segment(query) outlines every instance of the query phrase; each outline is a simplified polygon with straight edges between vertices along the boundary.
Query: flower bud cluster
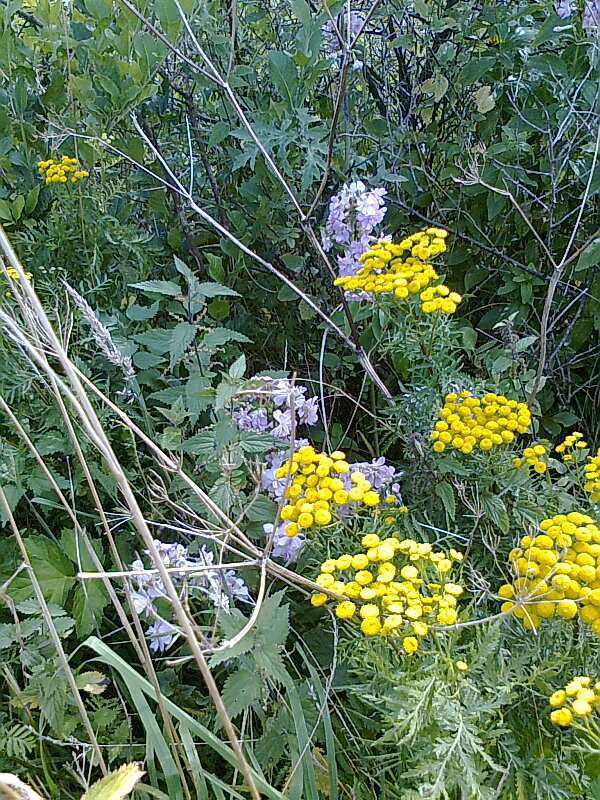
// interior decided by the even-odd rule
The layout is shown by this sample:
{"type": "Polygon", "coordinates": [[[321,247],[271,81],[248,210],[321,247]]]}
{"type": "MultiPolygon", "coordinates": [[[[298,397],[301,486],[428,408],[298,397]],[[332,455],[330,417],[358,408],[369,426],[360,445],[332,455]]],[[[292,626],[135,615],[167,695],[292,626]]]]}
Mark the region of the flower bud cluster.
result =
{"type": "Polygon", "coordinates": [[[591,500],[594,502],[600,502],[600,448],[595,456],[588,456],[588,463],[584,466],[585,478],[585,483],[584,487],[585,491],[591,493],[591,500]]]}
{"type": "Polygon", "coordinates": [[[77,169],[77,159],[64,155],[59,163],[51,159],[38,162],[39,171],[45,178],[46,184],[55,183],[66,183],[68,179],[67,175],[71,174],[71,182],[74,183],[83,178],[89,176],[89,171],[77,169]]]}
{"type": "Polygon", "coordinates": [[[390,293],[401,299],[420,293],[421,309],[426,313],[438,310],[448,313],[453,313],[462,298],[443,285],[426,288],[431,281],[439,279],[439,275],[427,260],[447,250],[446,243],[447,231],[437,228],[428,228],[427,230],[415,233],[398,243],[383,239],[374,244],[357,259],[363,266],[353,275],[342,276],[334,280],[334,285],[338,285],[349,291],[361,290],[369,294],[390,293]]]}
{"type": "Polygon", "coordinates": [[[433,451],[441,453],[449,446],[468,455],[477,446],[483,451],[489,450],[494,446],[512,442],[517,433],[525,433],[531,423],[531,414],[526,404],[494,393],[487,393],[481,398],[473,396],[470,391],[464,390],[458,393],[451,393],[446,395],[444,404],[430,437],[433,442],[433,451]]]}
{"type": "MultiPolygon", "coordinates": [[[[461,586],[447,581],[446,577],[455,562],[462,561],[464,555],[452,549],[448,552],[436,551],[430,543],[419,543],[412,539],[401,540],[394,536],[383,539],[373,533],[364,536],[361,541],[364,550],[355,555],[347,553],[323,562],[316,583],[348,598],[336,604],[335,612],[338,618],[347,619],[360,618],[360,630],[367,636],[402,636],[403,649],[410,654],[419,648],[419,638],[427,635],[430,624],[451,625],[457,621],[457,599],[464,591],[461,586]]],[[[329,599],[325,592],[316,592],[311,598],[312,606],[323,606],[329,599]]]]}
{"type": "Polygon", "coordinates": [[[556,691],[549,697],[549,703],[553,711],[549,714],[552,722],[563,727],[568,727],[574,720],[576,716],[585,717],[600,709],[600,682],[596,682],[592,688],[592,679],[588,676],[575,676],[564,688],[556,691]]]}
{"type": "Polygon", "coordinates": [[[512,584],[504,584],[497,594],[506,601],[500,609],[504,612],[511,611],[530,630],[538,628],[542,619],[558,616],[564,619],[574,619],[578,614],[582,622],[590,625],[595,634],[600,635],[600,530],[591,517],[579,512],[570,512],[542,520],[539,526],[540,532],[535,536],[523,536],[519,547],[512,550],[509,556],[509,561],[518,576],[512,584]]]}
{"type": "Polygon", "coordinates": [[[513,465],[518,468],[525,466],[532,467],[534,471],[539,474],[544,474],[548,468],[547,462],[542,457],[546,455],[548,451],[544,445],[538,444],[533,445],[524,449],[522,458],[519,457],[512,460],[513,465]]]}
{"type": "Polygon", "coordinates": [[[350,503],[374,506],[380,502],[380,495],[372,489],[372,484],[361,471],[353,471],[350,476],[352,489],[344,489],[344,481],[338,476],[350,472],[350,467],[343,452],[335,451],[329,456],[323,453],[317,453],[311,445],[300,447],[290,460],[275,472],[275,477],[279,479],[285,478],[289,475],[293,476],[284,494],[288,502],[281,510],[281,520],[287,520],[286,536],[295,536],[300,530],[329,524],[332,519],[332,506],[344,506],[350,503]]]}

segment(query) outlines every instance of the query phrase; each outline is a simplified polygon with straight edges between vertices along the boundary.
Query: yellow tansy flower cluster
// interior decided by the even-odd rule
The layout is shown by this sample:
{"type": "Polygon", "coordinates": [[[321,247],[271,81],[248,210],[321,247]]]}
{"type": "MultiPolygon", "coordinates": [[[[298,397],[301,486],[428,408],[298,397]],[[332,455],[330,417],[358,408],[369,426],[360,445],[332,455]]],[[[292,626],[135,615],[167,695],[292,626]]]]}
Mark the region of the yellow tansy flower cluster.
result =
{"type": "Polygon", "coordinates": [[[575,716],[586,717],[596,710],[600,709],[600,682],[596,682],[592,689],[592,679],[588,676],[576,676],[562,689],[556,691],[549,697],[549,704],[554,710],[549,714],[552,722],[563,727],[568,727],[574,720],[575,716]]]}
{"type": "MultiPolygon", "coordinates": [[[[13,267],[8,267],[6,271],[9,277],[17,282],[19,279],[19,274],[13,267]]],[[[29,282],[33,276],[31,272],[25,271],[25,277],[29,282]]]]}
{"type": "Polygon", "coordinates": [[[426,314],[438,310],[448,314],[453,313],[462,297],[443,285],[426,288],[431,281],[438,280],[439,276],[431,264],[427,260],[447,250],[446,243],[447,231],[439,228],[428,228],[427,230],[416,233],[396,243],[383,239],[376,243],[357,259],[364,265],[355,275],[336,278],[334,284],[350,291],[361,290],[372,294],[391,293],[401,299],[420,293],[421,308],[426,314]]]}
{"type": "Polygon", "coordinates": [[[539,474],[542,474],[546,472],[548,468],[547,463],[540,457],[547,454],[547,448],[540,444],[535,444],[523,450],[523,458],[514,458],[512,462],[514,466],[518,468],[524,465],[532,467],[535,472],[539,474]]]}
{"type": "Polygon", "coordinates": [[[588,461],[584,467],[585,477],[586,482],[584,486],[585,491],[591,493],[591,500],[594,502],[600,502],[600,448],[595,457],[589,456],[588,461]]]}
{"type": "Polygon", "coordinates": [[[380,495],[372,490],[372,486],[364,474],[358,471],[352,473],[346,481],[340,479],[339,475],[349,473],[349,465],[343,452],[335,451],[329,456],[324,453],[317,453],[312,446],[304,446],[293,454],[292,461],[285,464],[274,473],[277,478],[284,478],[289,474],[294,475],[283,496],[289,501],[281,510],[281,519],[290,521],[286,528],[286,535],[294,537],[300,529],[308,529],[314,525],[321,526],[329,524],[332,519],[332,506],[341,506],[350,503],[374,506],[380,503],[380,495]]]}
{"type": "Polygon", "coordinates": [[[600,530],[591,517],[579,512],[571,512],[567,514],[558,514],[539,523],[540,533],[534,537],[527,535],[521,539],[520,546],[511,551],[509,559],[515,571],[520,576],[511,584],[505,584],[498,591],[499,596],[507,601],[501,607],[503,612],[512,611],[528,629],[536,629],[543,619],[556,615],[565,619],[573,619],[578,615],[584,623],[590,624],[593,632],[600,636],[600,530]]]}
{"type": "MultiPolygon", "coordinates": [[[[330,558],[321,564],[321,571],[316,581],[320,586],[344,595],[349,599],[338,603],[335,612],[339,619],[360,618],[360,629],[367,636],[395,634],[402,636],[404,650],[408,653],[415,652],[419,646],[419,638],[428,634],[430,624],[451,625],[457,621],[456,600],[464,591],[461,586],[446,581],[446,576],[456,562],[463,560],[463,555],[452,548],[448,553],[434,550],[431,544],[408,539],[401,540],[394,536],[383,539],[374,533],[363,536],[361,542],[365,550],[353,556],[347,553],[335,558],[330,558]]],[[[312,595],[311,602],[315,607],[327,603],[328,596],[323,592],[312,595]]]]}
{"type": "Polygon", "coordinates": [[[565,453],[563,456],[563,461],[570,461],[573,457],[573,453],[565,452],[570,450],[576,452],[576,449],[581,449],[587,447],[587,443],[583,440],[583,434],[579,432],[574,432],[566,437],[562,443],[556,446],[556,452],[561,454],[565,453]]]}
{"type": "Polygon", "coordinates": [[[66,155],[58,162],[51,159],[38,162],[39,171],[45,178],[46,184],[57,183],[66,183],[70,174],[70,179],[73,184],[82,178],[90,176],[88,171],[77,169],[77,159],[66,155]]]}
{"type": "Polygon", "coordinates": [[[513,442],[516,433],[525,433],[531,423],[531,414],[526,404],[515,400],[509,400],[504,396],[489,392],[481,398],[473,396],[470,391],[464,390],[458,393],[450,393],[446,395],[444,404],[430,437],[433,442],[433,451],[441,453],[449,446],[468,455],[477,445],[482,450],[490,450],[493,446],[513,442]]]}

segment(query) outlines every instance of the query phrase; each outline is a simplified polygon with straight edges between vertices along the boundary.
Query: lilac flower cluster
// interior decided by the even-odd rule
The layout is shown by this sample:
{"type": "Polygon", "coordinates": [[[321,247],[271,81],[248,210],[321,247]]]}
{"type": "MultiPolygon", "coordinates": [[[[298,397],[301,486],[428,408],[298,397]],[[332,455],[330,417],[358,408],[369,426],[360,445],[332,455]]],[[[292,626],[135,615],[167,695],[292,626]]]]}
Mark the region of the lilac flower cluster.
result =
{"type": "MultiPolygon", "coordinates": [[[[197,557],[190,556],[187,548],[180,543],[165,543],[159,540],[153,541],[166,568],[182,569],[170,574],[175,585],[185,580],[185,589],[193,587],[206,594],[213,606],[228,611],[230,597],[246,602],[252,602],[248,589],[242,579],[237,576],[234,570],[205,569],[214,564],[214,554],[203,546],[197,557]]],[[[136,590],[132,592],[132,600],[136,613],[153,622],[146,630],[147,636],[151,639],[149,647],[155,652],[162,652],[171,644],[177,633],[176,628],[167,620],[161,616],[155,606],[155,601],[159,599],[169,601],[165,586],[158,575],[149,573],[135,576],[136,590]]],[[[135,559],[130,566],[133,571],[141,572],[147,569],[141,559],[135,559]]],[[[148,556],[150,551],[144,550],[144,554],[148,556]]]]}
{"type": "Polygon", "coordinates": [[[276,379],[254,377],[250,381],[251,389],[246,394],[248,402],[242,407],[233,412],[233,416],[239,428],[245,430],[266,431],[286,442],[290,441],[292,426],[292,406],[294,411],[296,425],[304,424],[313,426],[318,420],[318,400],[316,396],[306,398],[307,388],[293,383],[286,379],[276,379]]]}
{"type": "MultiPolygon", "coordinates": [[[[323,34],[324,44],[327,50],[329,60],[336,61],[342,49],[343,44],[338,37],[346,35],[346,30],[349,35],[347,38],[352,40],[358,35],[362,28],[364,23],[364,17],[361,13],[354,11],[350,11],[349,15],[343,14],[335,17],[327,21],[321,28],[323,34]]],[[[353,63],[353,70],[360,70],[363,66],[363,62],[357,59],[353,63]]]]}
{"type": "Polygon", "coordinates": [[[600,0],[586,0],[582,21],[582,26],[587,35],[590,36],[595,35],[600,37],[600,0]]]}
{"type": "MultiPolygon", "coordinates": [[[[356,259],[370,248],[372,231],[382,222],[387,211],[383,198],[387,194],[387,190],[383,188],[368,189],[361,180],[344,185],[340,193],[330,198],[328,218],[324,229],[321,234],[324,251],[329,251],[335,244],[346,245],[344,253],[336,258],[340,277],[354,276],[363,265],[356,259]]],[[[363,293],[358,294],[346,293],[347,299],[363,299],[368,296],[363,293]]]]}
{"type": "Polygon", "coordinates": [[[288,536],[286,532],[290,520],[285,520],[275,530],[273,535],[274,527],[272,523],[263,524],[263,530],[268,539],[272,534],[273,536],[271,555],[289,562],[297,560],[300,551],[304,543],[304,536],[301,531],[294,536],[288,536]]]}

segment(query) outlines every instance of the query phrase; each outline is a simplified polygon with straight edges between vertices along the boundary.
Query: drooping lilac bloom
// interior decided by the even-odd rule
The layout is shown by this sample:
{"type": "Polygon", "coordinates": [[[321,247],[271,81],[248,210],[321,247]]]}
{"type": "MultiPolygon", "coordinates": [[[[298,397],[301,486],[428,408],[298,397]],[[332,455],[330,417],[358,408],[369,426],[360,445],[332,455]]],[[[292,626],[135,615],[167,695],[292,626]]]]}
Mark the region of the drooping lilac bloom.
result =
{"type": "Polygon", "coordinates": [[[600,36],[600,0],[586,0],[582,21],[582,26],[588,36],[600,36]]]}
{"type": "Polygon", "coordinates": [[[175,637],[176,630],[165,620],[159,617],[156,620],[153,625],[149,626],[146,631],[147,636],[151,639],[149,646],[154,652],[163,652],[172,642],[175,637]]]}
{"type": "Polygon", "coordinates": [[[299,421],[308,425],[314,425],[318,420],[318,399],[316,396],[310,398],[305,401],[299,410],[299,421]]]}
{"type": "MultiPolygon", "coordinates": [[[[271,552],[273,556],[289,562],[297,560],[300,551],[304,543],[304,535],[299,532],[294,537],[287,536],[285,531],[289,522],[286,521],[278,526],[273,537],[272,550],[271,552]]],[[[262,526],[266,536],[268,539],[273,531],[273,524],[267,523],[262,526]]]]}
{"type": "Polygon", "coordinates": [[[572,14],[573,10],[573,5],[571,0],[559,0],[555,5],[555,10],[557,15],[562,19],[566,19],[572,14]]]}
{"type": "MultiPolygon", "coordinates": [[[[202,569],[214,565],[214,554],[202,545],[197,556],[190,555],[188,549],[180,543],[165,543],[156,539],[154,544],[165,567],[178,570],[171,573],[171,578],[175,586],[185,580],[185,585],[180,589],[195,588],[206,594],[215,607],[228,610],[230,596],[248,602],[252,602],[249,592],[243,580],[237,576],[234,570],[227,570],[224,575],[219,569],[202,569]]],[[[158,613],[153,601],[160,598],[169,601],[163,582],[155,572],[148,571],[144,574],[134,576],[138,587],[132,594],[132,601],[136,613],[152,621],[146,632],[151,639],[150,648],[156,652],[163,652],[172,642],[176,635],[176,629],[158,613]]],[[[144,571],[145,567],[142,559],[136,559],[130,567],[136,572],[144,571]]],[[[149,551],[144,551],[145,556],[149,555],[149,551]]]]}
{"type": "Polygon", "coordinates": [[[278,409],[274,409],[273,416],[277,424],[271,431],[272,435],[285,440],[289,439],[292,427],[292,420],[291,411],[289,410],[282,411],[278,409]]]}

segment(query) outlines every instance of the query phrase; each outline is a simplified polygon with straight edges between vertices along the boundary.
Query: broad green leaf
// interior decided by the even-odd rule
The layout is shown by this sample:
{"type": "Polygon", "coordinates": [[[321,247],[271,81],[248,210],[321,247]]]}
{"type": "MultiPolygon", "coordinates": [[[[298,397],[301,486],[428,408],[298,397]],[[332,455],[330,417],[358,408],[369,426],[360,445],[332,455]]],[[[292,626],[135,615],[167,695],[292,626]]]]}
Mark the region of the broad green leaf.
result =
{"type": "Polygon", "coordinates": [[[441,482],[435,486],[435,493],[437,497],[439,497],[442,502],[446,514],[450,520],[454,521],[456,514],[456,504],[453,487],[448,482],[441,482]]]}
{"type": "Polygon", "coordinates": [[[196,337],[197,330],[197,326],[187,322],[180,322],[173,328],[170,343],[170,369],[180,362],[183,356],[196,337]]]}
{"type": "Polygon", "coordinates": [[[222,693],[222,698],[228,712],[231,717],[235,717],[259,701],[262,695],[263,687],[263,682],[260,676],[256,673],[242,669],[230,675],[225,682],[222,693]]]}
{"type": "MultiPolygon", "coordinates": [[[[51,540],[44,536],[33,536],[25,539],[25,546],[32,564],[33,569],[46,600],[62,607],[68,593],[75,583],[73,565],[51,540]]],[[[27,573],[23,571],[10,584],[9,593],[17,603],[32,595],[32,587],[27,573]]]]}
{"type": "Polygon", "coordinates": [[[600,261],[600,238],[596,238],[583,250],[578,259],[575,268],[575,272],[586,270],[597,265],[600,261]]]}
{"type": "Polygon", "coordinates": [[[198,283],[195,287],[195,291],[199,294],[205,297],[210,298],[221,296],[233,296],[240,297],[241,295],[236,291],[217,282],[204,282],[202,283],[198,283]]]}
{"type": "Polygon", "coordinates": [[[504,502],[498,495],[481,495],[481,503],[486,516],[501,530],[506,533],[510,527],[508,515],[504,502]]]}
{"type": "Polygon", "coordinates": [[[174,297],[182,294],[181,287],[172,281],[160,280],[151,280],[133,284],[129,284],[130,287],[144,292],[157,294],[174,297]]]}
{"type": "Polygon", "coordinates": [[[297,87],[297,75],[296,68],[291,58],[286,54],[277,50],[269,51],[268,57],[269,63],[269,73],[272,80],[275,85],[284,98],[292,105],[295,91],[297,87]]]}
{"type": "Polygon", "coordinates": [[[478,80],[496,64],[496,57],[486,57],[469,61],[462,69],[458,75],[458,79],[464,86],[468,87],[478,80]]]}
{"type": "Polygon", "coordinates": [[[247,343],[251,341],[247,336],[236,331],[225,328],[215,328],[204,336],[202,343],[202,348],[211,351],[219,348],[230,342],[236,342],[247,343]]]}

